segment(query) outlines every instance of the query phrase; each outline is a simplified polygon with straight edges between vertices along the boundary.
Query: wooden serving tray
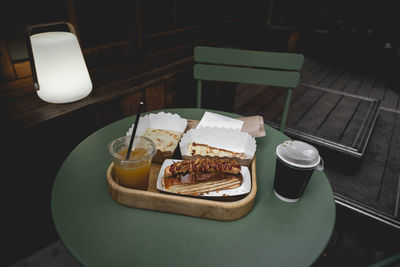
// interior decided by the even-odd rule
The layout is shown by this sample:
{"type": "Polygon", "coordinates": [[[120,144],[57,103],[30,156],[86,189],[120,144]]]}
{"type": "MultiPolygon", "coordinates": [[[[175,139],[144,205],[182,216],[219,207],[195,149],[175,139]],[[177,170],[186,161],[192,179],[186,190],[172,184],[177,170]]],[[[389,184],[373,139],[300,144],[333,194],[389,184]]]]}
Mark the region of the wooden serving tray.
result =
{"type": "Polygon", "coordinates": [[[149,183],[147,191],[127,188],[123,187],[116,183],[112,176],[113,172],[113,163],[111,163],[107,171],[107,180],[111,197],[117,202],[123,205],[131,207],[159,211],[178,214],[224,221],[230,221],[238,219],[246,215],[252,209],[257,191],[256,174],[256,159],[254,157],[250,166],[251,180],[252,184],[250,193],[240,198],[230,198],[218,200],[214,200],[197,197],[190,197],[171,194],[163,193],[156,189],[156,183],[161,164],[153,162],[150,170],[149,183]]]}

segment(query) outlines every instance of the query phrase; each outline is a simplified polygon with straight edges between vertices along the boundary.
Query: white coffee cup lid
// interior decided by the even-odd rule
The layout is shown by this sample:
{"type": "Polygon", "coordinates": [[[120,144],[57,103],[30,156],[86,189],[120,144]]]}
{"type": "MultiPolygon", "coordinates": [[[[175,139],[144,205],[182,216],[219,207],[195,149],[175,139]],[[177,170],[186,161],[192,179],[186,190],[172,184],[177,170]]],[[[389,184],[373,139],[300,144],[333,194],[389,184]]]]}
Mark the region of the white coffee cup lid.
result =
{"type": "Polygon", "coordinates": [[[277,156],[286,163],[293,166],[301,168],[312,168],[317,166],[320,162],[320,156],[318,150],[313,146],[307,143],[301,141],[293,140],[289,140],[284,142],[277,147],[276,152],[277,156]]]}

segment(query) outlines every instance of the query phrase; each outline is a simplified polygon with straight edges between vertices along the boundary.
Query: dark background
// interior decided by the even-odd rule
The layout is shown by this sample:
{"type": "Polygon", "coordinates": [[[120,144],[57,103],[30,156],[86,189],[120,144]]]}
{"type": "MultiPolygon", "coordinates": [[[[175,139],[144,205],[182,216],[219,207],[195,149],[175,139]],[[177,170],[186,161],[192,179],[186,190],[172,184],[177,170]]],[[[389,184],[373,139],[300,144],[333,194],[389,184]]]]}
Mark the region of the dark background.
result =
{"type": "MultiPolygon", "coordinates": [[[[339,61],[351,67],[360,68],[369,73],[383,77],[384,81],[391,84],[398,84],[400,45],[400,23],[395,1],[309,1],[281,0],[272,2],[267,0],[233,1],[136,0],[90,1],[69,0],[59,1],[44,0],[34,1],[7,1],[0,3],[0,34],[5,44],[2,56],[7,51],[11,61],[10,66],[14,67],[27,62],[27,56],[24,33],[24,26],[57,21],[71,21],[77,29],[89,70],[95,73],[108,73],[97,70],[121,62],[137,65],[138,73],[142,68],[141,63],[150,70],[155,62],[161,62],[169,55],[190,56],[193,52],[191,44],[206,43],[269,51],[288,51],[288,39],[293,32],[299,33],[295,51],[329,61],[339,61]],[[149,63],[142,60],[151,56],[154,60],[149,63]]],[[[3,185],[2,202],[6,227],[2,228],[2,247],[6,247],[6,255],[0,258],[0,265],[10,265],[59,239],[51,219],[50,204],[51,187],[58,169],[71,150],[91,133],[110,122],[135,113],[135,109],[126,114],[114,108],[121,105],[118,99],[113,99],[102,105],[83,107],[73,113],[66,113],[60,118],[37,122],[34,126],[16,125],[23,130],[9,134],[6,116],[1,116],[4,146],[5,151],[11,151],[7,161],[3,161],[3,185]],[[30,159],[21,162],[21,153],[30,159]]],[[[24,65],[25,74],[10,76],[1,71],[5,63],[0,64],[0,112],[16,118],[21,110],[7,104],[18,96],[27,96],[27,89],[19,87],[18,82],[31,79],[28,65],[24,65]]],[[[193,106],[195,102],[189,99],[194,93],[180,92],[181,98],[175,99],[174,106],[193,106]]],[[[229,110],[229,103],[224,107],[220,101],[209,101],[209,107],[229,110]]],[[[110,73],[110,79],[103,75],[94,80],[95,89],[99,81],[106,82],[116,79],[110,73]]],[[[29,81],[29,94],[34,95],[29,81]]]]}

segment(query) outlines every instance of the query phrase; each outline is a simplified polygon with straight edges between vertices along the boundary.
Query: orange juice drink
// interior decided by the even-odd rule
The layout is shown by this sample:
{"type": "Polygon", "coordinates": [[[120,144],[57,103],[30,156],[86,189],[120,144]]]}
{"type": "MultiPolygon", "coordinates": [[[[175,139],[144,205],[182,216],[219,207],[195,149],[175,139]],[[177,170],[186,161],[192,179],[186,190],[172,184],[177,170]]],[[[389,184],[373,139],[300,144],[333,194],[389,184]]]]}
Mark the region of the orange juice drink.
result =
{"type": "Polygon", "coordinates": [[[130,136],[125,137],[122,137],[115,140],[110,143],[108,149],[111,155],[114,165],[114,178],[118,184],[125,187],[142,190],[147,190],[148,184],[151,161],[156,151],[155,143],[146,137],[138,136],[135,137],[129,159],[126,159],[127,152],[130,140],[130,136]]]}

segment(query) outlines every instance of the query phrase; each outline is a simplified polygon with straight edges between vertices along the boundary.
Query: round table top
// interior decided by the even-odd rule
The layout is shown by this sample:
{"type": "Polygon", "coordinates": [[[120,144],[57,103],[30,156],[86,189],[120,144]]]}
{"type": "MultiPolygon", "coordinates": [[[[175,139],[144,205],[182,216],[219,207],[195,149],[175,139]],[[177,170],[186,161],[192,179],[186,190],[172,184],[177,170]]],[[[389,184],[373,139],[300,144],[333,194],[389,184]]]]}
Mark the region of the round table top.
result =
{"type": "MultiPolygon", "coordinates": [[[[110,163],[110,159],[106,149],[107,145],[111,140],[124,135],[134,121],[134,116],[115,122],[99,130],[87,138],[73,150],[61,167],[53,185],[51,203],[54,223],[61,239],[70,252],[85,266],[280,266],[309,266],[319,257],[330,239],[335,223],[335,206],[333,192],[323,171],[315,171],[302,198],[297,203],[287,203],[278,199],[273,192],[273,184],[275,168],[275,149],[278,144],[289,138],[271,127],[265,125],[266,137],[257,138],[257,149],[256,153],[257,193],[253,209],[243,218],[233,221],[219,221],[127,207],[115,202],[110,196],[106,179],[106,171],[110,163]]],[[[205,110],[201,109],[171,109],[164,112],[178,113],[183,118],[200,120],[205,110]]],[[[233,117],[241,117],[235,114],[211,111],[233,117]]]]}

